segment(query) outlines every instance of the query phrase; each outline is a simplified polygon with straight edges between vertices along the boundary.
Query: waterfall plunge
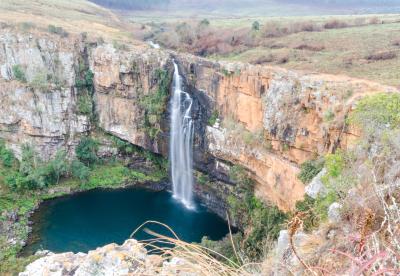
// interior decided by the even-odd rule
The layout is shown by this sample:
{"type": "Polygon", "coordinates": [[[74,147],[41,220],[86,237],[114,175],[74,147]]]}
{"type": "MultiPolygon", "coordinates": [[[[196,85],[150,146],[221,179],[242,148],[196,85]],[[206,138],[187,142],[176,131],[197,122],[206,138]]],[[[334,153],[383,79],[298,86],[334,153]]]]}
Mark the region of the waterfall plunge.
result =
{"type": "Polygon", "coordinates": [[[174,198],[179,200],[188,208],[194,208],[192,197],[193,182],[192,163],[193,131],[193,121],[191,117],[192,100],[189,94],[182,90],[181,78],[177,64],[174,61],[174,66],[173,93],[171,101],[171,121],[170,144],[170,155],[173,192],[174,198]]]}

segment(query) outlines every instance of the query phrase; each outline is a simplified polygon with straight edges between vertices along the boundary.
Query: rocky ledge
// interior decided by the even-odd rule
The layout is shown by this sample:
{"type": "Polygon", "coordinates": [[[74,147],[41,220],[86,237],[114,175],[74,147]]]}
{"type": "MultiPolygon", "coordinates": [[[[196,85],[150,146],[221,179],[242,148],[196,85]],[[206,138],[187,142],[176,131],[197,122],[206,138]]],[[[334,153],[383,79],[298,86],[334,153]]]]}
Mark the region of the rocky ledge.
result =
{"type": "Polygon", "coordinates": [[[87,253],[79,253],[75,254],[71,252],[58,254],[44,251],[38,252],[42,257],[27,266],[24,272],[19,273],[20,276],[35,276],[40,275],[59,276],[66,275],[70,276],[107,275],[183,275],[189,275],[194,276],[198,274],[194,271],[188,271],[185,260],[180,258],[175,257],[167,261],[158,255],[149,255],[143,245],[134,239],[125,240],[124,245],[110,244],[87,253]]]}

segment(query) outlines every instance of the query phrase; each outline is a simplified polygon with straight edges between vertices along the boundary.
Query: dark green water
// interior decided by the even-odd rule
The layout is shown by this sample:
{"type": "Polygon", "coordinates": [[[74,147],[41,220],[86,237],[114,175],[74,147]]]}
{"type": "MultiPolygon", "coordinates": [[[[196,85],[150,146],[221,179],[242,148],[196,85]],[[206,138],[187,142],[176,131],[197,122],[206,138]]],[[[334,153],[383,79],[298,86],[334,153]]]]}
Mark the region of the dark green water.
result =
{"type": "MultiPolygon", "coordinates": [[[[214,240],[220,239],[228,233],[228,225],[216,215],[209,212],[197,202],[196,210],[188,210],[181,204],[173,199],[169,192],[156,192],[145,189],[130,188],[115,190],[95,190],[55,199],[44,202],[33,216],[33,230],[27,246],[23,249],[22,255],[32,254],[39,249],[45,249],[55,252],[64,252],[68,251],[79,252],[84,252],[112,242],[122,244],[139,225],[148,220],[155,220],[169,225],[176,232],[180,239],[190,242],[199,242],[203,236],[207,236],[214,240]]],[[[168,234],[168,230],[156,225],[149,225],[148,228],[158,233],[168,234]]],[[[151,238],[146,232],[141,231],[133,237],[139,240],[151,238]]]]}

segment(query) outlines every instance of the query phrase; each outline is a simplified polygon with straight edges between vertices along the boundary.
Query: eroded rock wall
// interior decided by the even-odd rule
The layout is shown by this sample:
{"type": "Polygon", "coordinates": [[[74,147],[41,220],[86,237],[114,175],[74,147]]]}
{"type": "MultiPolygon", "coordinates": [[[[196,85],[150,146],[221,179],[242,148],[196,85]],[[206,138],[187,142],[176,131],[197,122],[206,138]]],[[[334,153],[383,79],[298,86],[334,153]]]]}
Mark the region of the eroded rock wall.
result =
{"type": "Polygon", "coordinates": [[[250,171],[258,184],[256,190],[261,197],[276,204],[284,210],[292,209],[296,201],[302,198],[304,193],[304,185],[298,179],[299,165],[306,161],[333,151],[339,147],[347,147],[359,136],[356,129],[345,125],[345,119],[360,97],[379,92],[398,92],[397,89],[364,80],[360,80],[339,76],[300,73],[272,67],[235,63],[215,63],[199,58],[181,55],[178,58],[192,93],[207,97],[209,107],[208,116],[211,116],[212,110],[217,110],[222,123],[205,127],[205,151],[215,157],[232,163],[242,165],[250,171]]]}
{"type": "Polygon", "coordinates": [[[0,34],[0,66],[1,70],[0,85],[0,137],[4,138],[9,146],[20,156],[22,145],[31,144],[35,146],[37,152],[45,159],[53,155],[59,148],[65,148],[71,155],[76,144],[77,137],[90,130],[90,122],[87,116],[79,115],[77,111],[77,98],[75,85],[75,67],[77,58],[81,55],[82,42],[78,40],[72,42],[66,39],[58,39],[45,35],[38,38],[31,35],[22,35],[7,32],[0,34]],[[15,65],[23,72],[24,82],[16,80],[15,72],[15,65]],[[46,81],[51,77],[58,85],[46,81]]]}
{"type": "Polygon", "coordinates": [[[1,70],[0,89],[0,134],[18,154],[24,143],[34,143],[44,157],[52,155],[58,148],[65,148],[72,154],[79,137],[95,126],[120,138],[157,153],[168,156],[169,126],[169,114],[167,106],[163,115],[152,124],[161,131],[152,138],[143,126],[146,110],[141,100],[159,88],[158,70],[162,69],[172,74],[174,59],[178,64],[182,75],[185,79],[185,88],[194,98],[193,115],[195,122],[195,140],[194,157],[196,169],[209,174],[219,181],[229,183],[229,167],[236,164],[244,166],[257,182],[256,190],[259,196],[285,210],[293,208],[296,201],[304,196],[304,186],[297,178],[300,164],[307,160],[316,158],[341,147],[346,147],[359,136],[356,130],[345,125],[345,118],[360,97],[377,92],[399,92],[394,88],[347,77],[295,72],[277,68],[236,63],[214,62],[188,55],[141,47],[130,50],[118,50],[109,44],[99,45],[87,42],[82,38],[62,38],[48,35],[19,35],[8,32],[0,34],[0,66],[1,70]],[[94,74],[94,90],[93,101],[96,116],[92,124],[87,116],[79,115],[76,82],[83,58],[94,74]],[[51,82],[45,90],[32,87],[31,83],[39,71],[58,78],[58,86],[51,82]],[[23,65],[26,75],[27,84],[14,79],[13,66],[17,64],[23,65]],[[208,121],[214,111],[218,112],[216,123],[211,126],[208,121]]]}

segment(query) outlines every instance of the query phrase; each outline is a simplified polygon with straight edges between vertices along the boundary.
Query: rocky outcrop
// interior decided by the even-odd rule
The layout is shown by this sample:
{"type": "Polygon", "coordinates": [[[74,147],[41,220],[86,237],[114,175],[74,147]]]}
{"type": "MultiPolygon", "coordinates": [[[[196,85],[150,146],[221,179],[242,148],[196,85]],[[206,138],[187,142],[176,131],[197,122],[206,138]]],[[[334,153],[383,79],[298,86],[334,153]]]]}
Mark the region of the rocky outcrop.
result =
{"type": "Polygon", "coordinates": [[[60,276],[87,276],[112,275],[116,276],[121,275],[188,275],[194,276],[197,275],[196,271],[187,269],[185,260],[177,257],[165,260],[159,255],[149,255],[143,245],[135,240],[131,239],[126,241],[122,245],[110,244],[87,253],[79,253],[75,254],[71,252],[59,254],[55,254],[50,252],[44,252],[47,256],[40,258],[27,266],[24,272],[19,273],[20,276],[55,275],[60,276]]]}

